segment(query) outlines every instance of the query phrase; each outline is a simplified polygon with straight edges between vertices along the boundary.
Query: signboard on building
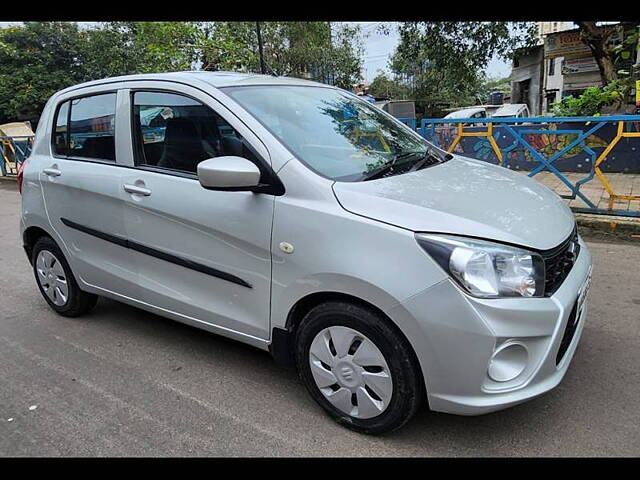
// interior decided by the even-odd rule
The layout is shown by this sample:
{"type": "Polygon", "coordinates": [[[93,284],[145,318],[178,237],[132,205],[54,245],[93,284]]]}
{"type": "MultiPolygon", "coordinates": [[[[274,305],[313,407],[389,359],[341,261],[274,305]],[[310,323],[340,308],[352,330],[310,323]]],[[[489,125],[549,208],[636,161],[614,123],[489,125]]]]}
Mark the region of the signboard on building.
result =
{"type": "Polygon", "coordinates": [[[598,87],[602,86],[602,81],[591,81],[571,82],[565,81],[563,87],[563,91],[568,91],[583,90],[589,87],[594,87],[592,86],[598,87]]]}
{"type": "Polygon", "coordinates": [[[636,80],[635,84],[636,94],[636,106],[639,107],[640,107],[640,80],[636,80]]]}
{"type": "Polygon", "coordinates": [[[596,71],[600,70],[594,57],[590,56],[587,57],[577,58],[573,58],[564,60],[562,67],[562,74],[565,75],[575,74],[596,71]]]}
{"type": "Polygon", "coordinates": [[[587,45],[582,41],[578,31],[568,31],[547,35],[545,39],[545,58],[566,57],[583,57],[591,55],[591,51],[587,45]]]}
{"type": "MultiPolygon", "coordinates": [[[[554,33],[546,36],[544,46],[545,54],[545,58],[566,57],[566,58],[587,57],[593,55],[590,49],[582,40],[578,30],[554,33]]],[[[600,27],[603,28],[613,28],[615,29],[608,39],[607,46],[618,45],[622,40],[623,30],[618,26],[600,27]]]]}

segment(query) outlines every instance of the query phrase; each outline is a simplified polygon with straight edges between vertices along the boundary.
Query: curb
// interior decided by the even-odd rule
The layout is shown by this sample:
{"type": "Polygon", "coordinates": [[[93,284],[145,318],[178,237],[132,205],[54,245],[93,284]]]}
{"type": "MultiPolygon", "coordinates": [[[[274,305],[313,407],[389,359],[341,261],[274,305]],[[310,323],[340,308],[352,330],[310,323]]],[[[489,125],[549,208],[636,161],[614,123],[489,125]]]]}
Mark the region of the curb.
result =
{"type": "Polygon", "coordinates": [[[640,218],[579,213],[575,213],[576,218],[580,234],[584,237],[600,240],[623,241],[634,243],[640,246],[640,218]]]}

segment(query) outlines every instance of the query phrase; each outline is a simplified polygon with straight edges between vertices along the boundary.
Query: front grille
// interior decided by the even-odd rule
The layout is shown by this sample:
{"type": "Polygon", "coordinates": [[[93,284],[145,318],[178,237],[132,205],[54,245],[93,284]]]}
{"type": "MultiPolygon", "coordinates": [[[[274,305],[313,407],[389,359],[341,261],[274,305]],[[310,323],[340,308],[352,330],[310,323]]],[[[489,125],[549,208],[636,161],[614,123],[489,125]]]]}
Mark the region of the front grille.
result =
{"type": "Polygon", "coordinates": [[[567,240],[557,247],[552,249],[540,252],[545,264],[545,296],[550,296],[555,293],[567,276],[572,268],[579,253],[580,248],[578,240],[577,228],[574,228],[574,230],[567,240]]]}
{"type": "Polygon", "coordinates": [[[577,315],[577,311],[578,301],[577,299],[570,314],[565,329],[557,354],[556,359],[556,365],[558,365],[564,356],[572,340],[577,329],[579,318],[577,315]]]}

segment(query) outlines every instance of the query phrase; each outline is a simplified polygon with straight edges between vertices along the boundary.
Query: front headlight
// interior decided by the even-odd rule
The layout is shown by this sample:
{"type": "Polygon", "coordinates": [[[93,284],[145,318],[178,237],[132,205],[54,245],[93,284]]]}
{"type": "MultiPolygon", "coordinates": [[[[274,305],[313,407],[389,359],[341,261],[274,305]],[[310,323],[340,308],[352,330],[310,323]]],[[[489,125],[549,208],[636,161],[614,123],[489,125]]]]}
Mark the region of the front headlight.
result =
{"type": "Polygon", "coordinates": [[[416,239],[423,249],[461,286],[471,295],[485,298],[508,297],[542,297],[544,293],[544,260],[537,253],[514,247],[492,242],[448,235],[424,234],[416,234],[416,239]]]}

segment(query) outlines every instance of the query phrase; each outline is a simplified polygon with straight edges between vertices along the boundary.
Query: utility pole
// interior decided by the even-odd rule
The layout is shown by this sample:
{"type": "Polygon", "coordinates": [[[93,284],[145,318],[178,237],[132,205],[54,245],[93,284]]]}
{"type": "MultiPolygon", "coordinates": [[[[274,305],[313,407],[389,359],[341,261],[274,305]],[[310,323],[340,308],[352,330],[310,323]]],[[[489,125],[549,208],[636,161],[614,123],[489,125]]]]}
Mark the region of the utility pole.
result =
{"type": "Polygon", "coordinates": [[[259,52],[261,71],[262,74],[266,74],[266,66],[264,61],[263,50],[263,46],[260,28],[260,22],[256,21],[256,31],[257,35],[259,52]]]}

